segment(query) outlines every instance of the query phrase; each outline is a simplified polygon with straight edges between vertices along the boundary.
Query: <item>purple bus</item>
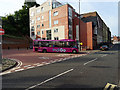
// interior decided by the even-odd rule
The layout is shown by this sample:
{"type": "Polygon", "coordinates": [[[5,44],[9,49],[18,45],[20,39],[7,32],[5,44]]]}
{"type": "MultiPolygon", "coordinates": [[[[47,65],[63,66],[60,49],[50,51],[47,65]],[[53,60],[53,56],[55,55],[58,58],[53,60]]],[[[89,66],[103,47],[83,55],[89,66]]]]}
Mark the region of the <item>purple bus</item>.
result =
{"type": "Polygon", "coordinates": [[[44,52],[42,53],[51,52],[68,52],[77,53],[78,51],[77,42],[75,40],[67,39],[63,39],[61,40],[34,40],[33,47],[33,51],[44,52]]]}

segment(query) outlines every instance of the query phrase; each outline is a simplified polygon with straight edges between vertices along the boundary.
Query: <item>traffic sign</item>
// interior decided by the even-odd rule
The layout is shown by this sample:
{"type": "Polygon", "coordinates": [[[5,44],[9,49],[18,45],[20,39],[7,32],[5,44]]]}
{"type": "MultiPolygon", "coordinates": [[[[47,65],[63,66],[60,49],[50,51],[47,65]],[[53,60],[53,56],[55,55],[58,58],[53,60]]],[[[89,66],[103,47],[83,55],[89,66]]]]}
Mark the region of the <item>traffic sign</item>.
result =
{"type": "Polygon", "coordinates": [[[5,31],[1,28],[0,29],[0,35],[4,35],[5,31]]]}

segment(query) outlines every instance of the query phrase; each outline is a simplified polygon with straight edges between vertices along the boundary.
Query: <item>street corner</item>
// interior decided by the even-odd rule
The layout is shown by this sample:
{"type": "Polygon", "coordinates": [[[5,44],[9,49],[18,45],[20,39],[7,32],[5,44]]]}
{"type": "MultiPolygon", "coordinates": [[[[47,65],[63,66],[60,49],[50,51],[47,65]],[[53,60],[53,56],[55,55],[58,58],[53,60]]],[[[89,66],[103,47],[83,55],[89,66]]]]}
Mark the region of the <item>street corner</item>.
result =
{"type": "Polygon", "coordinates": [[[2,59],[2,64],[1,69],[2,67],[0,75],[2,75],[10,73],[15,69],[20,67],[22,64],[22,62],[18,60],[10,58],[6,58],[2,59]]]}

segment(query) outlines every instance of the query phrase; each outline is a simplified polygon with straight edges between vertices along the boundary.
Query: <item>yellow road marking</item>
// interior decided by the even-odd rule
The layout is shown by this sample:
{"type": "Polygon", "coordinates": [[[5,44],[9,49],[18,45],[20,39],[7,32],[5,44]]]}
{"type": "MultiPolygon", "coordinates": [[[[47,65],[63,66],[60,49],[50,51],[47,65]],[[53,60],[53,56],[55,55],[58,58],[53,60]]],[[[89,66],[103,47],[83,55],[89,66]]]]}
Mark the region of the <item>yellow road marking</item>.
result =
{"type": "Polygon", "coordinates": [[[112,90],[116,87],[118,86],[113,84],[107,83],[104,89],[104,90],[108,90],[109,87],[111,88],[109,90],[112,90]]]}

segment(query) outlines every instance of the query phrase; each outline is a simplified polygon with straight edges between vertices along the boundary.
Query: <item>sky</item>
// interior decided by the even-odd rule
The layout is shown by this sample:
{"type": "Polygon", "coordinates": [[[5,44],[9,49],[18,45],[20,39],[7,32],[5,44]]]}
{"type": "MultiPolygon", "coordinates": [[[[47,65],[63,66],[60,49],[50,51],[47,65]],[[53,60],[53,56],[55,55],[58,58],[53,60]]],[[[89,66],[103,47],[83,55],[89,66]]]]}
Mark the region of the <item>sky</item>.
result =
{"type": "MultiPolygon", "coordinates": [[[[80,0],[80,12],[81,14],[91,12],[97,11],[100,16],[107,26],[109,27],[113,37],[113,35],[116,35],[118,36],[118,1],[120,0],[80,0]]],[[[6,16],[4,15],[14,14],[14,11],[17,11],[22,8],[22,5],[24,5],[24,1],[26,0],[0,0],[0,16],[6,16]]],[[[79,12],[79,0],[56,0],[59,1],[63,3],[67,3],[71,4],[76,11],[77,12],[79,12]]],[[[36,0],[37,3],[40,4],[46,1],[47,0],[36,0]]],[[[119,35],[120,37],[120,34],[119,35]]]]}

